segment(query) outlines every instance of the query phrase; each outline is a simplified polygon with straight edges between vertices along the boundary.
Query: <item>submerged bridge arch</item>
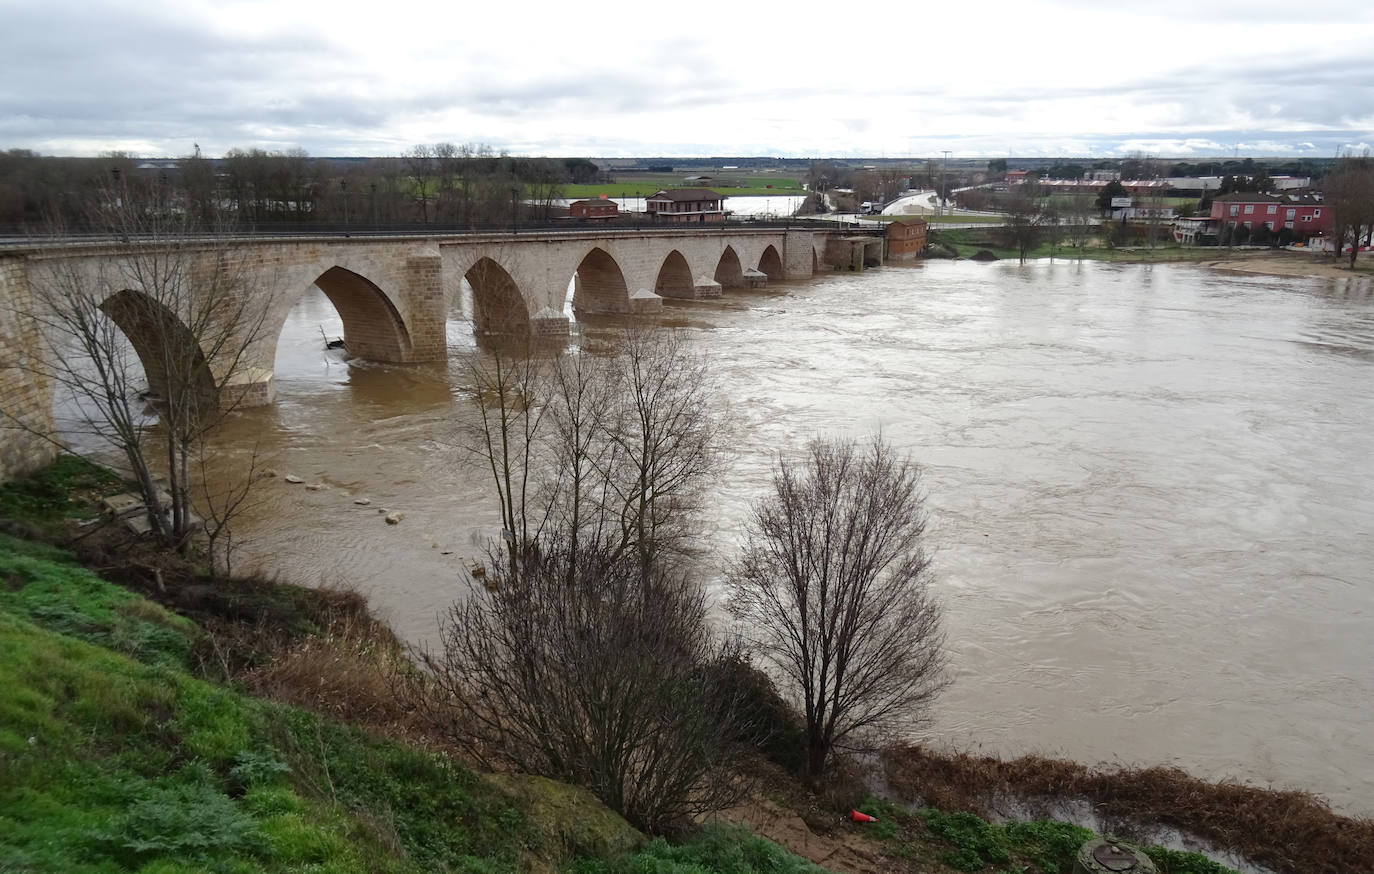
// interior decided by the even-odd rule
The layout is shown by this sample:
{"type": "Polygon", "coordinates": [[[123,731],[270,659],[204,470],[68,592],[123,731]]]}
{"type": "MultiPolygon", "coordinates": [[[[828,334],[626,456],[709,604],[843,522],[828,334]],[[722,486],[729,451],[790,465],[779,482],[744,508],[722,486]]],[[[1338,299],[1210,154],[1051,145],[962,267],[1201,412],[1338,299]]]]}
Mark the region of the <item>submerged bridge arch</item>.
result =
{"type": "MultiPolygon", "coordinates": [[[[395,302],[374,282],[362,274],[335,264],[318,275],[312,284],[321,290],[337,312],[343,324],[345,347],[351,356],[386,363],[402,363],[412,360],[412,344],[409,330],[395,302]]],[[[278,339],[282,325],[277,325],[278,339]]]]}
{"type": "Polygon", "coordinates": [[[464,272],[463,279],[471,286],[473,297],[473,324],[475,333],[482,335],[527,335],[530,328],[529,302],[511,273],[495,259],[485,255],[480,257],[464,272]]]}
{"type": "Polygon", "coordinates": [[[174,379],[181,383],[176,392],[186,391],[189,397],[183,396],[178,400],[189,402],[197,409],[214,408],[219,403],[219,386],[198,336],[179,315],[141,289],[124,288],[106,297],[98,307],[120,330],[130,343],[143,368],[149,391],[162,398],[171,398],[172,391],[170,383],[174,379]]]}
{"type": "Polygon", "coordinates": [[[717,262],[713,275],[714,280],[724,289],[735,288],[744,286],[743,268],[738,254],[732,245],[726,244],[717,262]]]}
{"type": "Polygon", "coordinates": [[[630,290],[623,270],[614,257],[601,244],[592,247],[579,261],[574,271],[572,281],[574,287],[572,306],[574,313],[628,313],[630,290]]]}

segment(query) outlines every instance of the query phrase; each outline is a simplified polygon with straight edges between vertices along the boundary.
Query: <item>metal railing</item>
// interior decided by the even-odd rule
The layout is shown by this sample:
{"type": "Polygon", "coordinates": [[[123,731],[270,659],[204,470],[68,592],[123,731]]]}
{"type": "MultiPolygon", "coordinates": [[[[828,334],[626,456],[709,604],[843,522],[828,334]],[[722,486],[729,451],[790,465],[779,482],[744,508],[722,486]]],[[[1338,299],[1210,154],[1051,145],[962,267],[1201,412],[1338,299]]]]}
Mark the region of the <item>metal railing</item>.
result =
{"type": "MultiPolygon", "coordinates": [[[[561,219],[512,223],[420,223],[263,222],[224,226],[210,231],[175,235],[177,239],[364,238],[451,238],[455,237],[630,234],[663,235],[739,233],[754,230],[812,230],[842,232],[849,235],[883,236],[885,228],[857,222],[846,223],[813,218],[757,219],[738,217],[711,223],[676,223],[623,218],[613,220],[577,220],[561,219]]],[[[130,236],[111,234],[108,229],[88,227],[72,229],[56,234],[46,230],[0,229],[0,250],[21,250],[68,244],[102,244],[131,242],[130,236]]],[[[166,240],[170,235],[158,233],[147,238],[166,240]]]]}

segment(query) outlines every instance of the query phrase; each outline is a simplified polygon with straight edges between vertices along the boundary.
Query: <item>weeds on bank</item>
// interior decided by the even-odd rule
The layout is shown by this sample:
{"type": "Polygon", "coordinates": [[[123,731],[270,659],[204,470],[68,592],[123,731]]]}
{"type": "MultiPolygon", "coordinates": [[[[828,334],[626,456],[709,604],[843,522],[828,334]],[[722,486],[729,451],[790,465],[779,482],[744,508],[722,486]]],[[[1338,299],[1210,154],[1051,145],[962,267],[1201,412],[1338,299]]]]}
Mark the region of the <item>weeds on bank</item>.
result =
{"type": "Polygon", "coordinates": [[[1366,869],[1374,854],[1374,820],[1339,816],[1312,793],[1203,781],[1174,768],[1158,768],[1108,770],[1032,756],[1012,760],[931,752],[919,746],[898,746],[884,751],[884,776],[895,791],[907,797],[918,797],[942,810],[986,813],[990,799],[1011,797],[1026,799],[1082,798],[1089,802],[1105,821],[1123,823],[1123,828],[1157,825],[1177,827],[1274,870],[1294,874],[1339,874],[1366,869]]]}
{"type": "Polygon", "coordinates": [[[770,841],[756,836],[742,826],[712,825],[700,830],[690,841],[677,845],[670,845],[661,838],[654,839],[637,853],[614,860],[580,860],[567,867],[568,874],[755,874],[826,874],[826,870],[786,851],[770,841]]]}
{"type": "MultiPolygon", "coordinates": [[[[912,812],[899,805],[869,798],[858,809],[879,818],[868,833],[885,844],[892,855],[903,859],[933,861],[955,871],[979,874],[986,871],[1001,874],[1067,874],[1073,867],[1077,851],[1095,835],[1087,829],[1069,823],[1052,821],[1010,822],[999,826],[966,811],[943,811],[929,806],[912,812]]],[[[1198,854],[1148,847],[1143,850],[1158,867],[1159,874],[1236,874],[1229,869],[1198,854]]]]}
{"type": "Polygon", "coordinates": [[[166,663],[185,667],[197,633],[194,624],[131,592],[107,582],[76,563],[70,554],[44,545],[0,534],[0,608],[58,633],[114,650],[149,664],[166,663]]]}
{"type": "Polygon", "coordinates": [[[61,528],[73,520],[94,516],[98,500],[121,486],[121,479],[111,471],[75,456],[65,455],[58,457],[51,465],[25,478],[0,484],[0,517],[31,527],[48,537],[60,533],[61,528]]]}

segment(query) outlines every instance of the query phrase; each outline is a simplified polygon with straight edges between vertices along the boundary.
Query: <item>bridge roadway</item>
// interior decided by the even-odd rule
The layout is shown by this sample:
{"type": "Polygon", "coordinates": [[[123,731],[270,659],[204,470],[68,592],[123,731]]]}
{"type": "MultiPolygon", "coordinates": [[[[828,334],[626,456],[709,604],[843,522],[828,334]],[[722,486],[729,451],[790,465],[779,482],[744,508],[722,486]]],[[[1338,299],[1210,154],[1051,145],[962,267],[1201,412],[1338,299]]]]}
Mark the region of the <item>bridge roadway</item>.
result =
{"type": "Polygon", "coordinates": [[[153,326],[134,323],[154,308],[113,304],[147,293],[130,280],[143,257],[176,251],[192,271],[231,272],[237,279],[228,293],[240,296],[238,311],[259,313],[262,327],[240,345],[247,352],[231,366],[204,350],[221,398],[231,385],[240,404],[268,404],[274,400],[273,369],[278,339],[290,309],[313,284],[323,291],[341,316],[347,350],[355,357],[400,364],[442,360],[447,354],[445,326],[451,303],[464,280],[472,287],[475,333],[555,337],[568,334],[567,289],[573,283],[572,309],[580,313],[634,313],[654,310],[664,298],[705,298],[745,285],[745,270],[758,270],[773,280],[808,278],[827,266],[827,242],[840,232],[803,226],[751,228],[717,227],[395,236],[253,236],[229,240],[32,243],[0,249],[0,479],[43,462],[52,452],[43,438],[52,431],[52,387],[36,377],[47,350],[34,316],[42,291],[74,277],[100,295],[106,311],[130,339],[143,362],[151,389],[157,390],[157,338],[191,335],[181,323],[153,326]]]}

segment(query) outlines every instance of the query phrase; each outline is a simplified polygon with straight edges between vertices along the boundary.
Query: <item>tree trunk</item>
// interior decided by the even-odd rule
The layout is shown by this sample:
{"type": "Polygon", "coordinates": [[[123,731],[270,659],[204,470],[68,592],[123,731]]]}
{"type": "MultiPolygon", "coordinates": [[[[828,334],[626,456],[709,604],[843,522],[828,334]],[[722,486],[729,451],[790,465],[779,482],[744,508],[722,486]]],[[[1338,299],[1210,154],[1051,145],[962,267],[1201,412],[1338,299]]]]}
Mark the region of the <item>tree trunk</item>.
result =
{"type": "Polygon", "coordinates": [[[819,730],[810,732],[808,739],[807,758],[807,775],[814,780],[824,773],[829,749],[819,730]]]}

